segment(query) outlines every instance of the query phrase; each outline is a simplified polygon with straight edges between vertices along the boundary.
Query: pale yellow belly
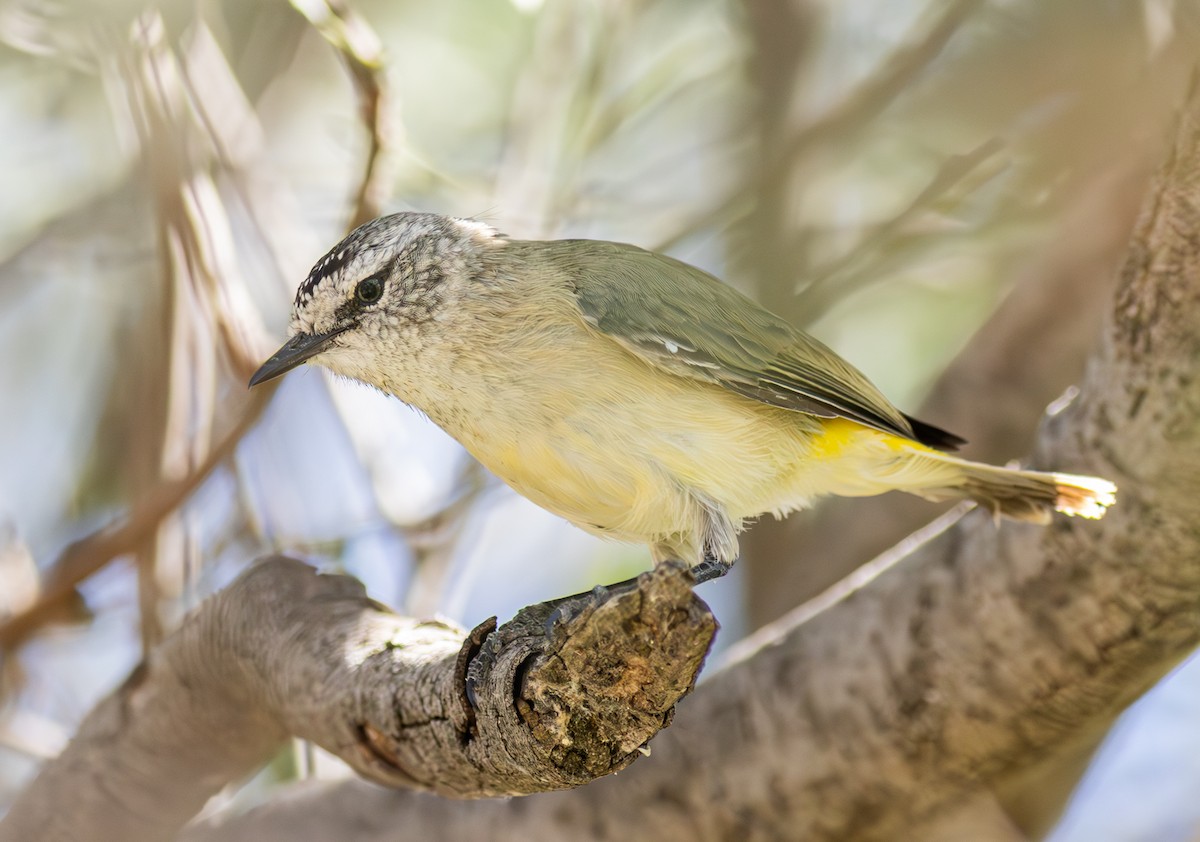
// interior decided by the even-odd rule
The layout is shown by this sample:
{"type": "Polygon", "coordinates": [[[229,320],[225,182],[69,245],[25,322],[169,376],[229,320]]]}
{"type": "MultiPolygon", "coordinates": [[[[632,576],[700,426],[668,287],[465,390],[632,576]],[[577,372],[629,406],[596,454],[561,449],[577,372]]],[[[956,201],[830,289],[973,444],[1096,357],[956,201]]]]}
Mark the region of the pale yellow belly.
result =
{"type": "Polygon", "coordinates": [[[624,540],[694,549],[713,509],[738,528],[745,518],[793,510],[824,494],[867,495],[891,489],[890,463],[903,460],[901,449],[915,444],[841,419],[826,420],[769,406],[717,386],[676,376],[652,368],[611,342],[575,350],[568,344],[521,354],[508,350],[504,374],[465,388],[479,403],[470,410],[432,414],[490,470],[535,503],[592,532],[624,540]]]}
{"type": "Polygon", "coordinates": [[[794,509],[819,490],[806,486],[803,476],[809,453],[809,439],[822,431],[817,419],[765,406],[717,387],[659,374],[648,382],[607,394],[578,388],[567,399],[534,401],[528,396],[495,406],[489,420],[461,439],[486,467],[537,504],[591,531],[621,539],[656,544],[697,528],[698,500],[715,502],[733,522],[765,512],[794,509]]]}

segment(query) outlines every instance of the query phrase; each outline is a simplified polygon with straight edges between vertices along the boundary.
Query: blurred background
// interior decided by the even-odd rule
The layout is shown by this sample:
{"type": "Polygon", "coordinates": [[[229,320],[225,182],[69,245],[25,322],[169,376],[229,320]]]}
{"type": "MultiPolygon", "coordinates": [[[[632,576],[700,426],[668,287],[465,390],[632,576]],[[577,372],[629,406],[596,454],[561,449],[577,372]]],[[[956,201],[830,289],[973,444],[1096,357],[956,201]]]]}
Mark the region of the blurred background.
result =
{"type": "MultiPolygon", "coordinates": [[[[0,0],[0,681],[0,812],[82,718],[189,609],[263,553],[281,548],[361,578],[375,597],[411,614],[439,614],[465,624],[633,574],[650,565],[645,549],[599,542],[515,496],[420,415],[371,390],[306,368],[250,394],[246,378],[283,339],[292,293],[311,265],[353,225],[384,212],[413,208],[479,218],[518,237],[584,236],[629,241],[704,266],[823,339],[865,371],[900,406],[972,440],[966,455],[1001,462],[1028,454],[1046,404],[1066,398],[1099,334],[1125,242],[1197,60],[1200,6],[1192,0],[480,0],[165,0],[0,0]]],[[[1086,750],[1007,801],[1021,826],[1067,840],[1200,840],[1200,663],[1185,665],[1127,714],[1096,754],[1086,750]]],[[[701,589],[723,623],[722,646],[787,612],[940,513],[932,504],[891,495],[875,500],[833,501],[781,523],[756,524],[735,574],[701,589]]],[[[297,777],[341,774],[335,761],[299,745],[211,811],[256,802],[297,777]]]]}

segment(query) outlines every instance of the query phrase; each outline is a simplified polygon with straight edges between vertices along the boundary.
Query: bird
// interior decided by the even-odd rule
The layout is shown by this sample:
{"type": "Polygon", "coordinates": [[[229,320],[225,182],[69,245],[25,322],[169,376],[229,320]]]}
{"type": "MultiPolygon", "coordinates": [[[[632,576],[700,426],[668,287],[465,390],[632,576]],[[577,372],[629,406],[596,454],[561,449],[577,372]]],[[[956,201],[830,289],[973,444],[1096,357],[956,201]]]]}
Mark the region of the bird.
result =
{"type": "Polygon", "coordinates": [[[655,562],[682,561],[701,582],[724,574],[739,557],[738,535],[749,522],[765,514],[782,516],[827,495],[866,496],[898,489],[933,501],[972,500],[999,518],[1046,523],[1053,512],[1098,519],[1115,500],[1116,486],[1103,478],[993,466],[953,456],[964,439],[899,411],[863,374],[829,348],[714,276],[680,260],[629,244],[583,239],[536,241],[510,238],[484,222],[429,213],[403,212],[377,218],[356,228],[318,261],[296,291],[286,343],[251,376],[251,388],[308,362],[382,390],[427,415],[500,479],[539,506],[598,536],[648,545],[655,562]]]}

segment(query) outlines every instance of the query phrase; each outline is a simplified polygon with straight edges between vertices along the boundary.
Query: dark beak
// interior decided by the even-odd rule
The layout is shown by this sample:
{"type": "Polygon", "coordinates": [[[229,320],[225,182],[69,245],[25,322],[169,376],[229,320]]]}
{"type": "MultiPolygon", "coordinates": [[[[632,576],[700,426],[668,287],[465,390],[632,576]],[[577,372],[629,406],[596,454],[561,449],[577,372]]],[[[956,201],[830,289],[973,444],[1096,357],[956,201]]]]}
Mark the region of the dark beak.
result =
{"type": "Polygon", "coordinates": [[[348,328],[348,325],[323,334],[299,334],[289,340],[256,371],[249,381],[248,387],[252,387],[275,378],[296,367],[310,358],[322,352],[333,338],[348,328]]]}

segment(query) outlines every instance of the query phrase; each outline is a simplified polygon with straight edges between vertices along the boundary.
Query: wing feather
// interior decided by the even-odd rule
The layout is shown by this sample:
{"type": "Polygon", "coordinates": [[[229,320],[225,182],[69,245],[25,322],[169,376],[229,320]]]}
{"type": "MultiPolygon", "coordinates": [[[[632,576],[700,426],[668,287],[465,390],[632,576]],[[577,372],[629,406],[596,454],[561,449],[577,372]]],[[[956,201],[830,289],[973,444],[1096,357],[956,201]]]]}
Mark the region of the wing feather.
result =
{"type": "Polygon", "coordinates": [[[670,373],[720,385],[736,393],[773,406],[826,418],[845,417],[873,428],[950,449],[963,440],[920,421],[915,427],[864,375],[817,340],[800,331],[708,273],[677,260],[630,245],[592,240],[564,240],[536,243],[513,241],[508,245],[523,251],[527,260],[548,261],[550,268],[564,275],[573,290],[583,321],[642,359],[670,373]],[[705,313],[703,323],[694,314],[705,313]]]}

